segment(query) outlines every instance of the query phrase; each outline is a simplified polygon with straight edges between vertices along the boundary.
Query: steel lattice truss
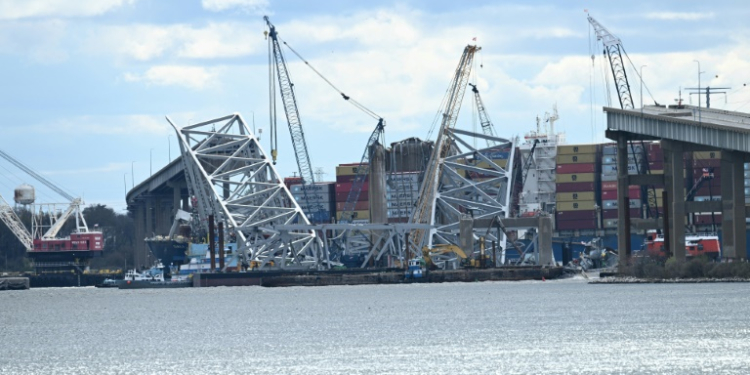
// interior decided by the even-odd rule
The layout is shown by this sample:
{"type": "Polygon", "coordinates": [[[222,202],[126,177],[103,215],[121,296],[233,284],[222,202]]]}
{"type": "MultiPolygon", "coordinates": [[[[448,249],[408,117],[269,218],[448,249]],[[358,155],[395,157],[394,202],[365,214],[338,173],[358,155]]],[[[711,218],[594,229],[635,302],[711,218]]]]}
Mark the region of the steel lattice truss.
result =
{"type": "Polygon", "coordinates": [[[235,237],[243,262],[257,261],[259,268],[273,266],[281,268],[289,267],[320,268],[328,266],[317,236],[313,230],[296,230],[287,232],[282,236],[275,226],[293,224],[310,224],[278,174],[270,159],[263,150],[259,142],[249,130],[239,113],[227,116],[178,129],[171,120],[167,118],[181,140],[180,145],[186,173],[201,224],[206,230],[208,215],[214,215],[216,222],[224,222],[229,238],[235,237]]]}
{"type": "MultiPolygon", "coordinates": [[[[469,215],[476,219],[491,219],[497,216],[501,219],[510,217],[510,203],[514,169],[516,141],[466,131],[454,128],[449,134],[453,152],[440,160],[441,176],[440,185],[434,195],[433,227],[425,245],[431,248],[437,244],[459,244],[459,220],[464,215],[469,215]],[[473,138],[494,142],[494,146],[481,149],[473,148],[473,138]],[[497,164],[492,155],[498,152],[508,153],[507,163],[504,167],[497,164]]],[[[495,240],[503,249],[502,256],[497,259],[498,265],[504,263],[505,245],[506,239],[504,233],[474,227],[474,240],[484,236],[486,245],[495,240]]],[[[479,251],[479,241],[475,241],[475,252],[479,251]]],[[[473,250],[464,249],[470,257],[473,250]]]]}

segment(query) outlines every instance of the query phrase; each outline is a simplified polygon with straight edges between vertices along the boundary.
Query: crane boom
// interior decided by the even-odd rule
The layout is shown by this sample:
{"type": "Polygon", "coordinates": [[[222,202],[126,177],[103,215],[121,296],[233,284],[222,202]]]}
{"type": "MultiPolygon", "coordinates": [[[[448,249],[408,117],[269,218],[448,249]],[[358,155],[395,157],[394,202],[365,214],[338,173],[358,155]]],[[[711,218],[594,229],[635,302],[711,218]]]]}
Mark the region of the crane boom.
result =
{"type": "Polygon", "coordinates": [[[344,223],[350,222],[354,219],[353,216],[356,204],[359,198],[364,181],[369,173],[370,166],[369,162],[372,146],[382,139],[385,125],[384,120],[380,118],[376,127],[369,137],[368,142],[358,167],[357,169],[357,173],[353,182],[341,215],[341,222],[344,223]]]}
{"type": "MultiPolygon", "coordinates": [[[[277,31],[267,16],[263,16],[269,28],[269,53],[271,53],[272,61],[270,68],[272,78],[275,71],[283,104],[284,110],[286,116],[300,176],[303,180],[303,185],[311,185],[315,183],[313,170],[299,113],[294,89],[294,85],[291,81],[286,61],[280,47],[277,31]]],[[[321,210],[322,207],[315,194],[309,194],[307,190],[303,188],[303,194],[309,210],[313,212],[321,210]]],[[[272,138],[272,157],[275,165],[277,152],[273,145],[274,140],[272,138]]],[[[276,121],[274,111],[271,111],[271,126],[275,127],[276,121]]],[[[275,108],[275,95],[272,94],[270,99],[272,103],[270,108],[275,108]]],[[[277,134],[277,130],[271,129],[272,137],[277,134]]]]}
{"type": "MultiPolygon", "coordinates": [[[[494,127],[487,113],[484,105],[476,85],[469,83],[472,88],[472,92],[474,93],[475,103],[483,133],[488,136],[497,137],[494,130],[494,127]]],[[[494,146],[498,142],[488,139],[487,138],[487,143],[488,147],[494,146]]]]}
{"type": "MultiPolygon", "coordinates": [[[[433,224],[436,194],[441,175],[441,162],[447,155],[452,143],[450,139],[446,139],[455,126],[465,92],[472,66],[474,54],[482,48],[475,46],[469,45],[465,47],[446,96],[445,105],[440,126],[434,146],[424,173],[424,178],[420,188],[419,195],[409,222],[420,224],[433,224]]],[[[419,229],[410,232],[411,250],[412,254],[421,254],[421,249],[425,240],[425,229],[419,229]]]]}
{"type": "Polygon", "coordinates": [[[19,240],[23,245],[27,251],[31,251],[33,248],[33,242],[32,237],[20,219],[13,210],[11,206],[4,199],[0,194],[0,219],[11,231],[19,240]]]}
{"type": "Polygon", "coordinates": [[[0,150],[0,156],[2,157],[20,169],[62,196],[63,197],[72,202],[75,198],[46,179],[42,176],[32,170],[22,163],[6,153],[0,150]]]}
{"type": "Polygon", "coordinates": [[[630,109],[634,108],[630,87],[624,67],[624,61],[622,56],[625,52],[620,39],[613,35],[608,30],[592,17],[589,14],[588,20],[594,29],[598,39],[603,43],[604,48],[603,53],[608,57],[616,89],[617,89],[621,109],[630,109]]]}

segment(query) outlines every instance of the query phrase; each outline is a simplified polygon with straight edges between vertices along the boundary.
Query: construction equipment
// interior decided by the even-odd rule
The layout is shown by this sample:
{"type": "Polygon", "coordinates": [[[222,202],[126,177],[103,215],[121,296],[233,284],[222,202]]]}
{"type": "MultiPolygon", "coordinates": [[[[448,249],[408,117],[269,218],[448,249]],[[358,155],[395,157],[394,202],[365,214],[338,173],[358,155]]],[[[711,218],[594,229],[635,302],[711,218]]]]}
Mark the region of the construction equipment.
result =
{"type": "Polygon", "coordinates": [[[431,248],[426,246],[422,247],[422,257],[424,260],[427,267],[431,269],[441,268],[446,269],[445,263],[450,261],[460,259],[460,264],[474,266],[476,265],[474,260],[468,258],[465,252],[459,247],[455,245],[445,244],[438,244],[440,245],[435,245],[431,248]],[[468,262],[474,262],[474,263],[466,263],[468,262]]]}
{"type": "MultiPolygon", "coordinates": [[[[479,118],[480,123],[482,130],[485,135],[493,137],[497,137],[494,127],[487,113],[484,105],[476,85],[469,83],[472,88],[473,94],[474,92],[475,104],[479,118]]],[[[487,146],[490,147],[495,146],[497,142],[487,139],[487,146]]]]}
{"type": "Polygon", "coordinates": [[[368,175],[370,170],[370,159],[372,147],[379,143],[384,144],[385,142],[383,138],[384,130],[384,120],[380,118],[376,127],[371,134],[369,138],[358,167],[356,176],[355,176],[341,215],[340,222],[347,223],[352,221],[355,207],[360,195],[364,182],[368,175]]]}
{"type": "MultiPolygon", "coordinates": [[[[276,164],[278,150],[275,85],[273,80],[278,79],[279,92],[281,96],[300,176],[303,180],[303,185],[313,185],[315,181],[312,164],[309,155],[295,95],[294,85],[291,80],[285,59],[280,47],[278,35],[275,27],[270,21],[267,15],[263,17],[269,29],[267,34],[269,45],[269,85],[270,103],[269,101],[271,153],[273,164],[276,164]]],[[[318,195],[309,193],[307,188],[302,187],[306,213],[314,213],[324,210],[318,195]]]]}
{"type": "MultiPolygon", "coordinates": [[[[474,54],[482,48],[473,45],[468,45],[464,49],[459,63],[445,97],[442,118],[433,150],[425,170],[423,181],[419,191],[419,196],[409,222],[417,224],[434,224],[434,213],[437,188],[440,183],[441,173],[441,160],[447,156],[453,144],[450,133],[454,129],[472,66],[474,54]]],[[[410,232],[409,237],[410,244],[409,249],[415,255],[420,255],[422,246],[431,244],[431,238],[427,238],[428,231],[417,229],[410,232]]]]}
{"type": "Polygon", "coordinates": [[[80,198],[75,198],[7,153],[0,151],[0,157],[6,160],[69,201],[67,208],[59,215],[54,203],[32,205],[32,213],[31,234],[27,231],[24,225],[5,200],[0,197],[0,218],[11,230],[27,250],[27,254],[34,262],[38,273],[65,271],[73,270],[80,274],[88,264],[87,260],[92,257],[100,255],[103,250],[103,239],[102,232],[89,230],[81,209],[84,201],[80,198]],[[76,226],[70,235],[64,238],[58,238],[59,233],[70,217],[75,217],[76,226]],[[39,208],[38,212],[35,207],[39,208]]]}

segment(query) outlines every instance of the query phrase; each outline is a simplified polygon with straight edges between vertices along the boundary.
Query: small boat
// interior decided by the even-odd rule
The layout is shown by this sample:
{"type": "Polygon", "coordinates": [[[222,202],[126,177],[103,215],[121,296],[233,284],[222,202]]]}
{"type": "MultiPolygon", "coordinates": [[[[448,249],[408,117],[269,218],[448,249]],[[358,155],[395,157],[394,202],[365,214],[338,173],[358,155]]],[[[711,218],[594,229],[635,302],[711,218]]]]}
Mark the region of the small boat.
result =
{"type": "Polygon", "coordinates": [[[183,288],[192,286],[192,276],[173,276],[165,278],[164,267],[159,263],[147,270],[139,273],[135,270],[129,270],[125,275],[123,280],[118,281],[117,286],[120,289],[135,289],[158,288],[183,288]]]}
{"type": "MultiPolygon", "coordinates": [[[[687,258],[702,256],[706,256],[710,259],[719,259],[721,255],[721,249],[719,239],[717,235],[712,233],[706,234],[699,234],[687,234],[685,238],[685,253],[687,258]]],[[[667,258],[667,253],[664,247],[664,240],[663,235],[649,231],[647,240],[643,246],[649,256],[660,258],[667,258]]]]}
{"type": "Polygon", "coordinates": [[[106,278],[108,279],[104,279],[102,283],[94,285],[96,286],[94,287],[101,288],[117,288],[119,283],[121,280],[106,278]]]}

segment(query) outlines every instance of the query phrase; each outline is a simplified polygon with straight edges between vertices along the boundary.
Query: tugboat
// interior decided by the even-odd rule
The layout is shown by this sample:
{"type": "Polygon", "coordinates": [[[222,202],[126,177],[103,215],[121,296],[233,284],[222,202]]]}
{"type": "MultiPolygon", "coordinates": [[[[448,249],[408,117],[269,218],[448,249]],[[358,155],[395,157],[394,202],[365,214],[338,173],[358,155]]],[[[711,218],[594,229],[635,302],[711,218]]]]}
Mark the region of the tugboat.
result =
{"type": "Polygon", "coordinates": [[[125,275],[125,279],[118,282],[118,289],[134,289],[157,288],[183,288],[192,286],[192,277],[171,276],[170,272],[165,279],[164,266],[158,263],[146,271],[140,273],[135,270],[129,270],[125,275]]]}

